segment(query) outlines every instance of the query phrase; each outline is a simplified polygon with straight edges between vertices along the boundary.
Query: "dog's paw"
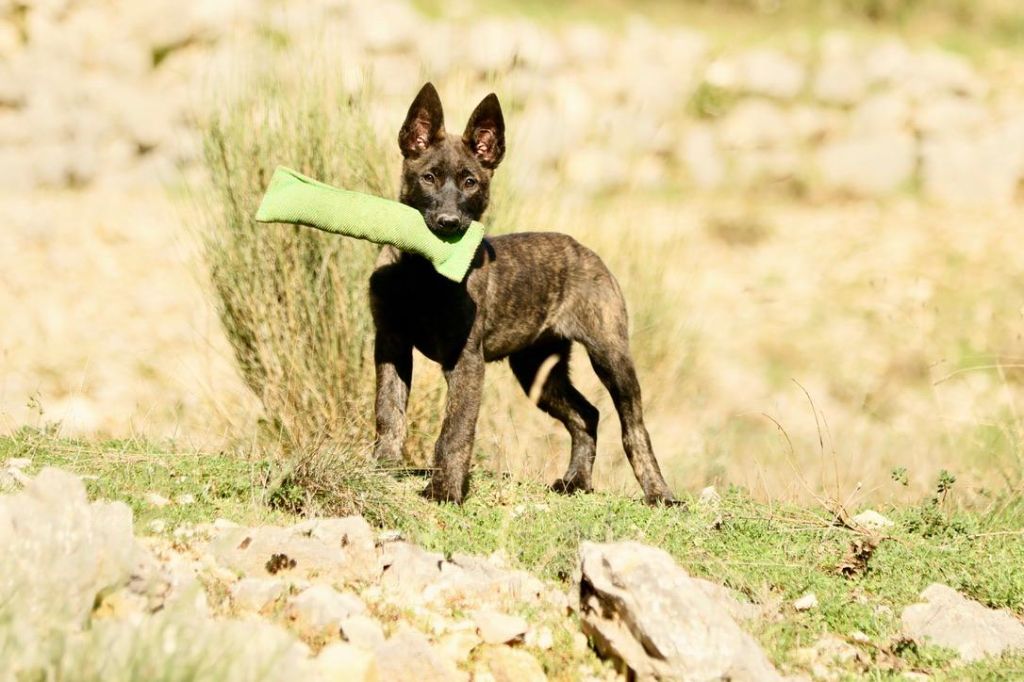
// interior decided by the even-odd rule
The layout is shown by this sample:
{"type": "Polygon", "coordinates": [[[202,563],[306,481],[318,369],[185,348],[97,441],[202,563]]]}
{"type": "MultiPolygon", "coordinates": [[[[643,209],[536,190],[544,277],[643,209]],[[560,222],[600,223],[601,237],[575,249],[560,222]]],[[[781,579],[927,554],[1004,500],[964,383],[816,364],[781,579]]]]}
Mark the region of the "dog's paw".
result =
{"type": "Polygon", "coordinates": [[[671,507],[685,510],[688,506],[686,502],[678,499],[670,494],[659,494],[646,495],[643,502],[650,506],[658,506],[671,507]]]}
{"type": "Polygon", "coordinates": [[[554,492],[566,495],[571,495],[578,492],[589,493],[593,492],[593,488],[588,484],[581,482],[579,478],[568,479],[564,478],[560,478],[553,483],[549,488],[554,492]]]}
{"type": "Polygon", "coordinates": [[[463,504],[463,495],[461,490],[457,491],[450,490],[447,486],[432,480],[421,492],[422,496],[431,501],[441,503],[463,504]]]}

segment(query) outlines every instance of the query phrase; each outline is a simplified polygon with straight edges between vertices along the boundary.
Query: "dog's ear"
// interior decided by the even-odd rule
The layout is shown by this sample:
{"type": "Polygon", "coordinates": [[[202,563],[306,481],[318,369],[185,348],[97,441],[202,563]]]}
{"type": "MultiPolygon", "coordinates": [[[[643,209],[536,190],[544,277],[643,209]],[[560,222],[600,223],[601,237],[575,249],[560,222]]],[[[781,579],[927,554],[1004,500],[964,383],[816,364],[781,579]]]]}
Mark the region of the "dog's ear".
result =
{"type": "Polygon", "coordinates": [[[500,164],[505,152],[505,126],[500,104],[496,95],[492,93],[486,96],[478,105],[470,117],[463,137],[463,141],[469,149],[480,161],[485,168],[494,169],[500,164]]]}
{"type": "Polygon", "coordinates": [[[423,86],[411,105],[398,137],[399,146],[404,157],[415,157],[444,138],[445,134],[442,105],[437,91],[433,85],[428,82],[423,86]]]}

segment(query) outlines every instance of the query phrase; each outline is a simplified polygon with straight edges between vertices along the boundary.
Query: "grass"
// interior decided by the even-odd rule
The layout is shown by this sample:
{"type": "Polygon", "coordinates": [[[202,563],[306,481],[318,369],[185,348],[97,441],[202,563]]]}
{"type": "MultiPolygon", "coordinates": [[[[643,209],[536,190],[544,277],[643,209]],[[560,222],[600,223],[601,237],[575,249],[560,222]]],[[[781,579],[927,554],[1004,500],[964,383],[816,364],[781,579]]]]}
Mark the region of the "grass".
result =
{"type": "MultiPolygon", "coordinates": [[[[568,497],[551,494],[542,485],[479,473],[465,506],[427,504],[414,495],[421,480],[394,481],[389,491],[401,512],[388,523],[432,551],[480,554],[503,551],[511,564],[569,586],[579,542],[633,539],[664,548],[692,574],[723,583],[761,605],[764,616],[749,626],[777,664],[795,673],[804,669],[798,651],[829,632],[854,643],[869,663],[867,669],[843,668],[842,674],[882,679],[913,670],[936,675],[938,679],[1010,679],[1024,671],[1024,657],[1008,657],[956,668],[949,653],[933,647],[913,648],[899,638],[899,614],[930,582],[942,582],[987,605],[1024,613],[1024,502],[1013,496],[967,506],[956,503],[955,482],[945,476],[938,491],[918,503],[879,509],[897,524],[868,559],[866,570],[847,579],[836,570],[854,542],[865,535],[835,523],[835,515],[823,507],[759,502],[738,486],[723,490],[720,503],[706,506],[690,498],[688,510],[646,507],[635,499],[609,494],[568,497]],[[818,595],[819,607],[804,613],[793,611],[791,601],[809,591],[818,595]]],[[[288,523],[298,518],[296,512],[273,507],[268,482],[275,461],[226,453],[186,453],[141,442],[88,443],[26,430],[0,440],[0,463],[12,457],[30,457],[32,470],[54,465],[86,476],[91,497],[123,500],[131,506],[142,533],[151,520],[164,518],[168,535],[177,527],[226,517],[244,523],[288,523]],[[194,496],[194,503],[156,508],[145,501],[151,491],[172,499],[186,493],[194,496]]]]}

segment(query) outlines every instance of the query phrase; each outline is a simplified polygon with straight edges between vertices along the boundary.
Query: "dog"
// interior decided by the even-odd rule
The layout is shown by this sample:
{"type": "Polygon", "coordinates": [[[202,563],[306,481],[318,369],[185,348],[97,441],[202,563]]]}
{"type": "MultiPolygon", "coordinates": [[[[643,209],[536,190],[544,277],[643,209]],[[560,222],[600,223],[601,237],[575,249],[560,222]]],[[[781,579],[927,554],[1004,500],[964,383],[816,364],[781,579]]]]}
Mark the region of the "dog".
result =
{"type": "MultiPolygon", "coordinates": [[[[486,363],[507,358],[515,377],[540,408],[563,424],[571,436],[571,455],[567,473],[552,486],[561,493],[591,492],[599,412],[573,385],[568,372],[572,342],[583,345],[597,374],[610,393],[620,419],[623,447],[648,504],[670,504],[675,501],[659,469],[643,419],[641,393],[628,344],[626,304],[618,283],[600,258],[568,235],[553,233],[516,233],[484,239],[463,282],[457,283],[440,276],[425,258],[387,246],[382,249],[370,280],[370,302],[374,326],[376,459],[382,466],[400,465],[407,430],[406,411],[412,375],[414,348],[441,366],[448,390],[442,428],[435,446],[433,475],[423,494],[434,500],[461,503],[468,491],[471,456],[482,393],[486,363]]],[[[505,124],[499,100],[492,92],[474,110],[461,137],[445,131],[441,100],[433,84],[426,83],[413,101],[397,138],[403,158],[399,201],[418,210],[431,231],[445,239],[464,233],[472,221],[479,220],[488,206],[490,182],[505,153],[505,124]]]]}

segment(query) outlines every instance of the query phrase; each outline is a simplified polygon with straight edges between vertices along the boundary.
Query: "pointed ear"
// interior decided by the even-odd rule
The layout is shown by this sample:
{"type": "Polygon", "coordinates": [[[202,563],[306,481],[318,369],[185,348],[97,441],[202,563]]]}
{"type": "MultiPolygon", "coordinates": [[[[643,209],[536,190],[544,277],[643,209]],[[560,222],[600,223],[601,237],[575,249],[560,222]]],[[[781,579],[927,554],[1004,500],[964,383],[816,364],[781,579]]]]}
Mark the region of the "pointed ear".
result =
{"type": "Polygon", "coordinates": [[[440,98],[434,86],[428,82],[423,86],[411,105],[398,137],[399,146],[404,157],[415,157],[445,137],[443,114],[440,98]]]}
{"type": "Polygon", "coordinates": [[[463,137],[463,141],[469,149],[480,161],[485,168],[494,169],[500,164],[505,152],[505,126],[500,104],[496,95],[492,92],[480,102],[470,117],[463,137]]]}

